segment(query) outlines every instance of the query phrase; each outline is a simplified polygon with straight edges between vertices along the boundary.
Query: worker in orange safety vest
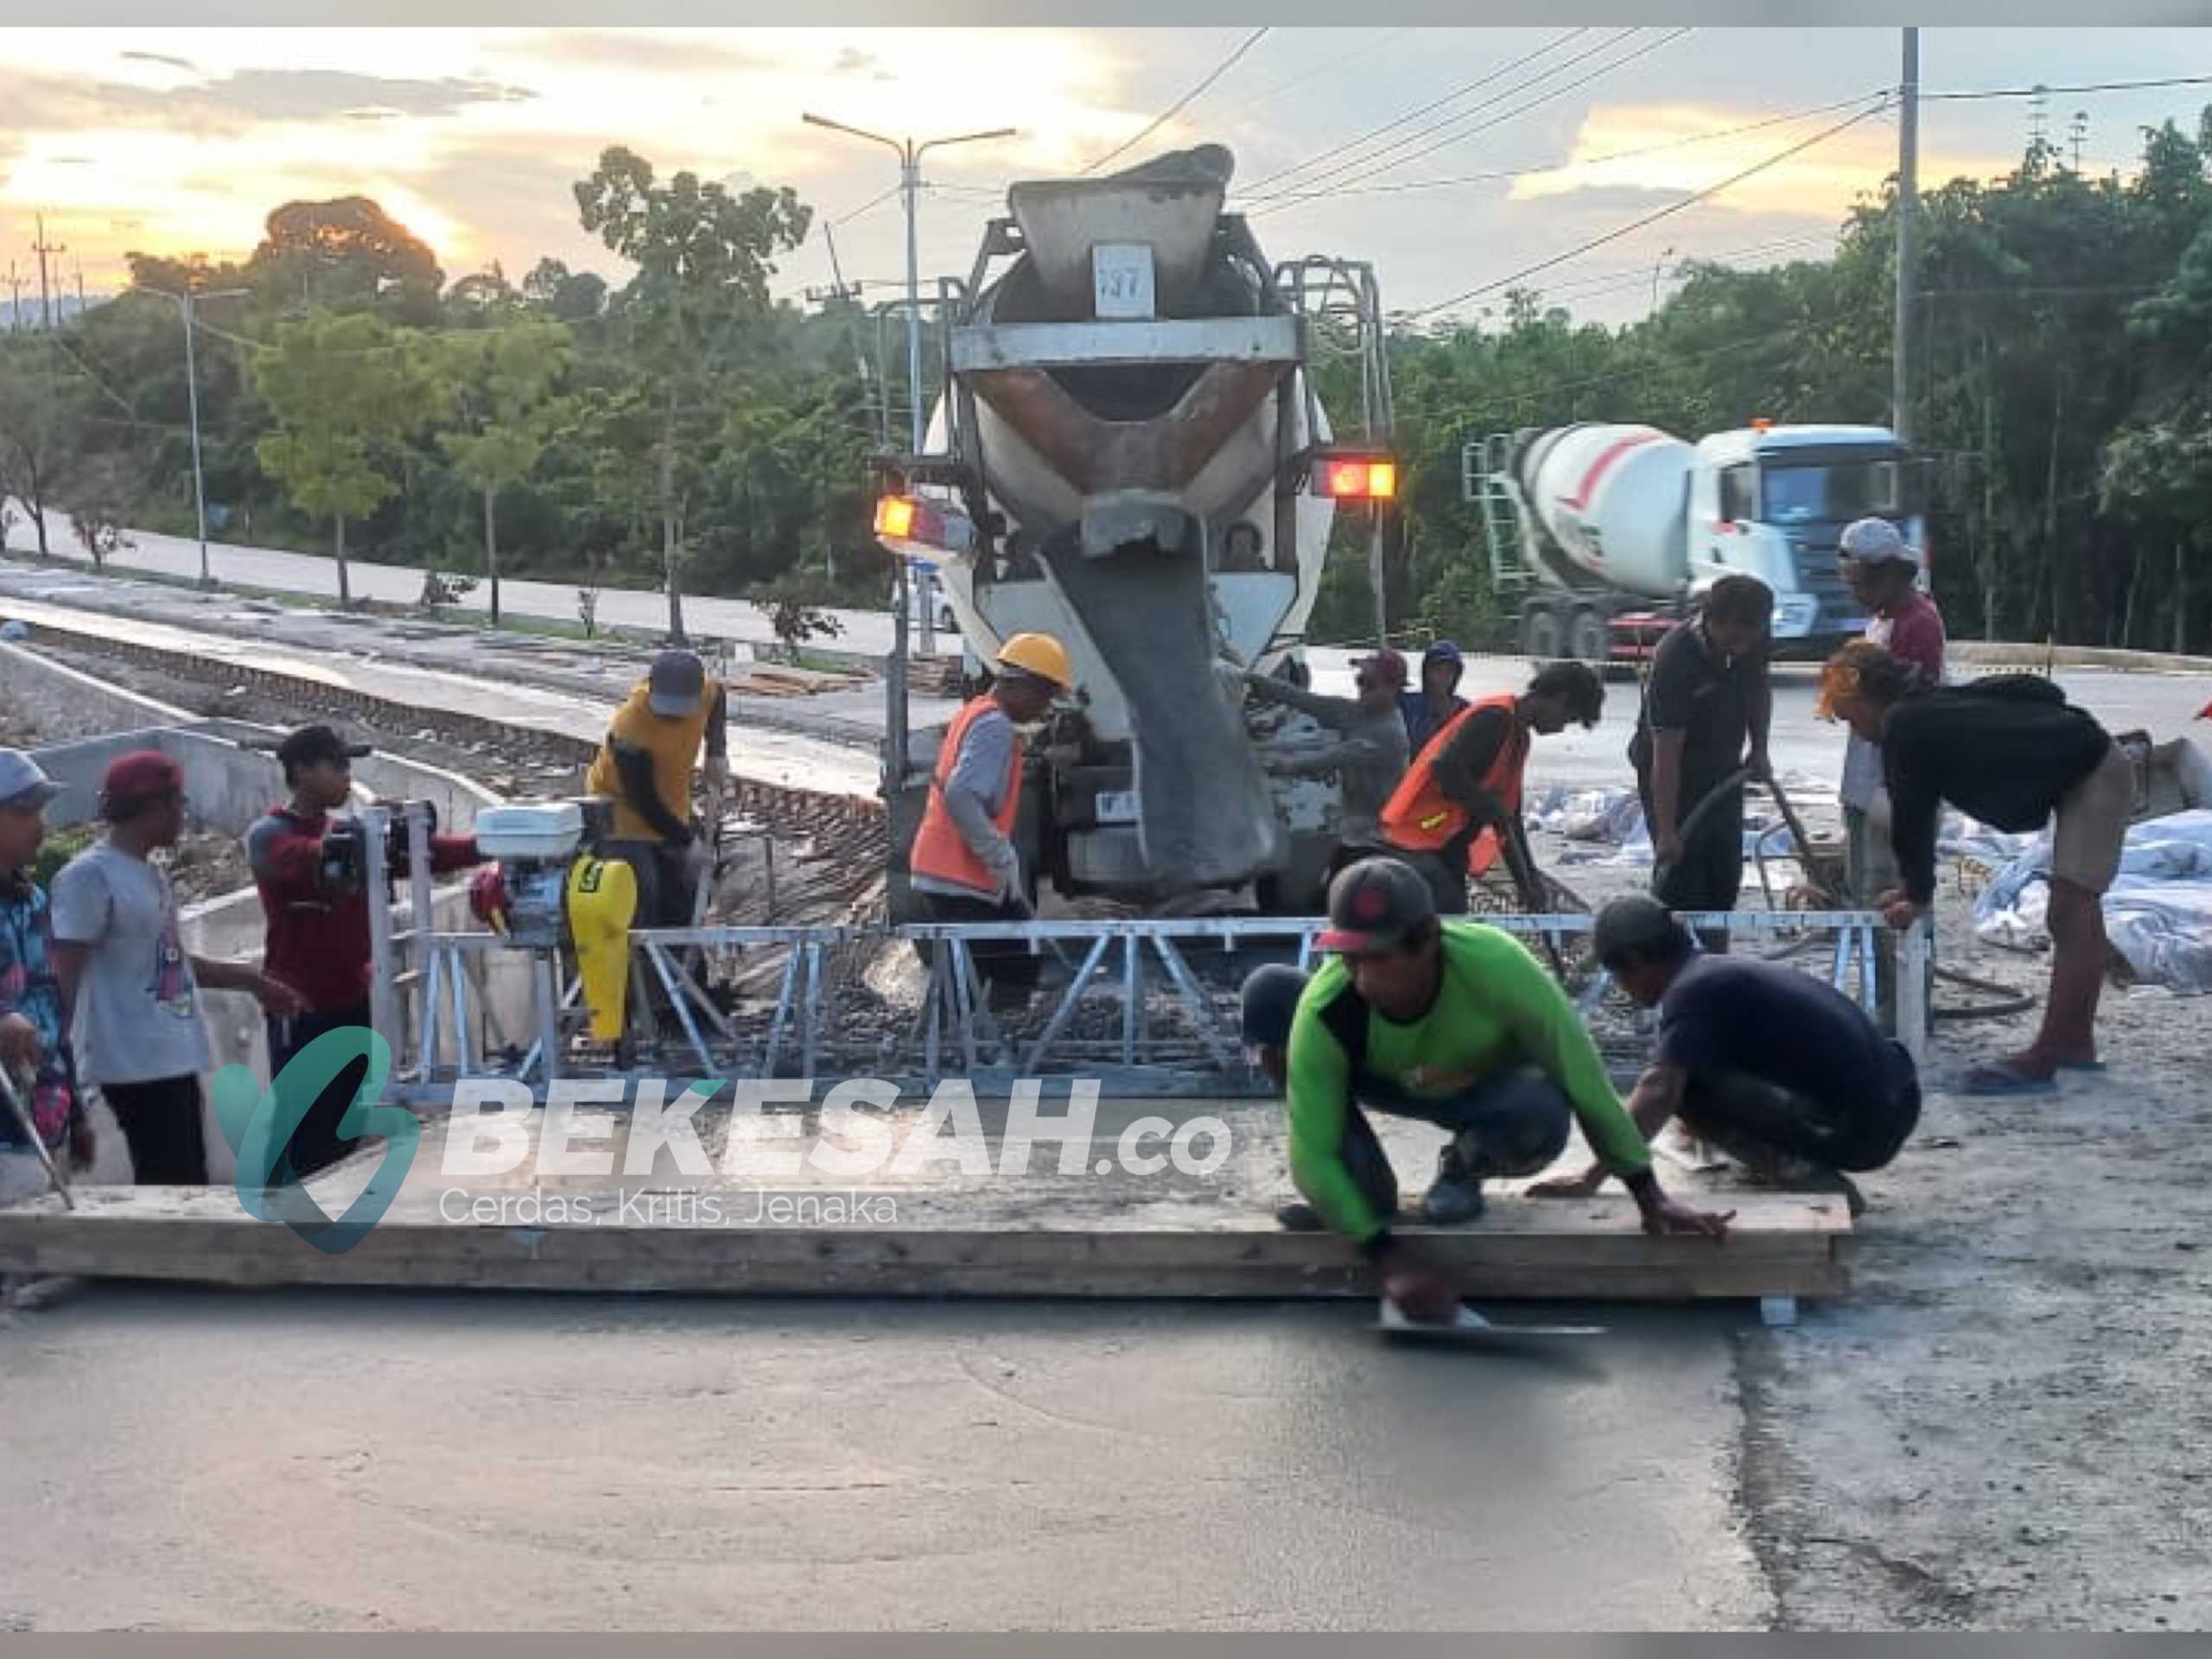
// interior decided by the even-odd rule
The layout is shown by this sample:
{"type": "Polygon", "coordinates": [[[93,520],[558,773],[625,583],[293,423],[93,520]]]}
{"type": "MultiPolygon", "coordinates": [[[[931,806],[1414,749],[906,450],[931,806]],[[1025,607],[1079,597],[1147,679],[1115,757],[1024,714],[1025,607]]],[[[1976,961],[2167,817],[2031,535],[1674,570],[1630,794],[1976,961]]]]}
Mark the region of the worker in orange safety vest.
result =
{"type": "MultiPolygon", "coordinates": [[[[1050,634],[1021,632],[1008,639],[996,656],[992,688],[967,703],[951,722],[938,754],[925,812],[908,857],[912,884],[934,920],[950,924],[1033,918],[1033,913],[1013,836],[1020,804],[1023,746],[1016,728],[1039,719],[1057,697],[1073,688],[1071,667],[1065,648],[1050,634]]],[[[995,1004],[1024,1000],[1035,985],[1041,959],[1022,941],[977,941],[969,949],[995,1004]]]]}
{"type": "Polygon", "coordinates": [[[1380,830],[1386,847],[1423,874],[1435,893],[1439,914],[1465,914],[1468,909],[1466,878],[1486,873],[1502,847],[1524,910],[1545,910],[1545,891],[1528,843],[1522,813],[1523,772],[1534,734],[1555,735],[1572,721],[1592,728],[1601,715],[1605,686],[1588,664],[1568,661],[1541,667],[1522,695],[1501,694],[1477,701],[1452,717],[1425,746],[1382,810],[1380,830]]]}

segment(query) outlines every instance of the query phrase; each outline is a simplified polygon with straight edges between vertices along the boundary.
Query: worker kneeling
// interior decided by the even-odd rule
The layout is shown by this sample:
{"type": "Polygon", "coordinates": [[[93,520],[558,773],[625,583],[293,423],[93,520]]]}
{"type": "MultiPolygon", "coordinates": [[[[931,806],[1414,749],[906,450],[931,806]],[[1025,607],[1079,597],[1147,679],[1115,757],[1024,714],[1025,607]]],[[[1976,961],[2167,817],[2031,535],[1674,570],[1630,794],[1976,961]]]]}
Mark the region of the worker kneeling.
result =
{"type": "MultiPolygon", "coordinates": [[[[1655,1135],[1671,1116],[1770,1180],[1840,1189],[1857,1216],[1865,1205],[1846,1172],[1873,1171],[1890,1163],[1919,1122],[1921,1095],[1916,1065],[1901,1045],[1883,1036],[1869,1015],[1831,984],[1776,963],[1700,953],[1687,927],[1654,899],[1631,895],[1608,905],[1595,924],[1592,945],[1600,963],[1636,1003],[1661,1011],[1656,1052],[1630,1098],[1629,1108],[1642,1135],[1655,1135]]],[[[1605,1171],[1594,1166],[1579,1177],[1539,1185],[1537,1196],[1585,1196],[1602,1184],[1605,1171]]]]}
{"type": "Polygon", "coordinates": [[[1652,1173],[1649,1150],[1614,1090],[1592,1041],[1560,988],[1514,938],[1484,924],[1440,921],[1427,882],[1399,860],[1377,856],[1348,867],[1331,885],[1328,927],[1318,942],[1333,957],[1310,977],[1283,965],[1257,969],[1243,988],[1244,1039],[1287,1100],[1291,1174],[1305,1201],[1280,1207],[1277,1219],[1296,1230],[1329,1227],[1351,1236],[1383,1270],[1387,1294],[1415,1318],[1448,1318],[1454,1295],[1448,1279],[1386,1230],[1399,1200],[1396,1176],[1363,1108],[1435,1124],[1451,1132],[1420,1217],[1437,1225],[1466,1222],[1483,1213],[1484,1179],[1535,1173],[1565,1149],[1572,1116],[1605,1166],[1627,1182],[1649,1232],[1722,1235],[1728,1217],[1695,1213],[1665,1196],[1652,1173]]]}
{"type": "MultiPolygon", "coordinates": [[[[951,925],[1029,919],[1034,915],[1013,836],[1019,812],[1023,748],[1017,726],[1035,721],[1073,684],[1067,652],[1057,639],[1042,633],[1020,633],[1007,639],[995,658],[994,684],[966,704],[950,724],[937,760],[924,815],[908,858],[912,886],[933,920],[951,925]]],[[[1041,961],[1024,941],[976,941],[969,951],[996,1004],[1020,1003],[1035,986],[1041,961]]]]}

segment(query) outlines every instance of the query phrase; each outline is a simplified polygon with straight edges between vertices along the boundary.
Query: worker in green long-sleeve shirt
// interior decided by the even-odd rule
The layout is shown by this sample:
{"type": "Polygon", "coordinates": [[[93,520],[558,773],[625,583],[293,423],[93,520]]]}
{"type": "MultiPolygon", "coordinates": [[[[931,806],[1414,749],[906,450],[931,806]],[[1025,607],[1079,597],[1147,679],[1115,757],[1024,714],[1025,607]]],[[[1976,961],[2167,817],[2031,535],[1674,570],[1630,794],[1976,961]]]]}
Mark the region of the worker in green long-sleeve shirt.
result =
{"type": "Polygon", "coordinates": [[[1724,1236],[1730,1215],[1701,1214],[1668,1198],[1652,1173],[1650,1154],[1569,1001],[1533,957],[1506,932],[1478,924],[1439,921],[1427,882],[1401,861],[1378,856],[1348,867],[1331,886],[1328,927],[1318,942],[1332,957],[1309,978],[1286,966],[1259,969],[1243,987],[1243,1036],[1287,1097],[1292,1178],[1305,1199],[1278,1209],[1286,1227],[1344,1233],[1382,1269],[1385,1294],[1414,1319],[1450,1319],[1458,1295],[1447,1274],[1388,1230],[1398,1204],[1397,1179],[1362,1108],[1432,1122],[1452,1132],[1421,1206],[1421,1219],[1440,1226],[1471,1221],[1483,1213],[1482,1181],[1537,1173],[1563,1151],[1572,1116],[1601,1162],[1629,1187],[1649,1232],[1724,1236]]]}

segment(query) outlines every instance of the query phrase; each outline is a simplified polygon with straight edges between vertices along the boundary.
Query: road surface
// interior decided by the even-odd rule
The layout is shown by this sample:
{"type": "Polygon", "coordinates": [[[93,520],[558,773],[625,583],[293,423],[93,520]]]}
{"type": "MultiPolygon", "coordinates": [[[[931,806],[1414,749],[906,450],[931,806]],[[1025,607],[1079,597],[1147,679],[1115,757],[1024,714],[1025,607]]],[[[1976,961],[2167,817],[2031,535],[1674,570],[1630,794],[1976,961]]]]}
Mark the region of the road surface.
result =
{"type": "Polygon", "coordinates": [[[1476,1629],[1758,1626],[1767,1604],[1732,1510],[1730,1313],[1603,1311],[1612,1335],[1564,1357],[1487,1356],[1388,1347],[1364,1328],[1372,1306],[772,1304],[544,1296],[200,1292],[108,1285],[0,1333],[0,1399],[10,1447],[0,1467],[0,1629],[1476,1629]]]}
{"type": "MultiPolygon", "coordinates": [[[[218,585],[334,600],[338,594],[335,561],[327,556],[209,542],[209,569],[218,585]]],[[[765,643],[776,638],[766,613],[746,600],[686,595],[683,602],[687,632],[696,637],[765,643]]],[[[131,530],[130,544],[109,556],[107,569],[196,581],[201,569],[197,539],[131,530]]],[[[574,624],[578,622],[576,585],[503,577],[500,591],[503,613],[574,624]]],[[[348,560],[349,585],[354,598],[410,607],[418,604],[424,586],[422,569],[348,560]]],[[[667,599],[660,591],[610,588],[601,588],[596,616],[600,624],[664,632],[668,620],[667,599]]],[[[831,610],[845,631],[823,644],[840,649],[882,657],[893,648],[894,619],[888,611],[831,610]]],[[[59,514],[48,518],[48,550],[63,557],[86,559],[82,544],[59,514]]],[[[18,506],[5,535],[8,550],[35,552],[38,542],[18,506]]],[[[488,611],[489,585],[481,582],[455,608],[479,613],[488,611]]],[[[958,639],[939,633],[939,652],[957,655],[958,639]]],[[[912,649],[919,651],[918,626],[909,635],[912,649]]]]}

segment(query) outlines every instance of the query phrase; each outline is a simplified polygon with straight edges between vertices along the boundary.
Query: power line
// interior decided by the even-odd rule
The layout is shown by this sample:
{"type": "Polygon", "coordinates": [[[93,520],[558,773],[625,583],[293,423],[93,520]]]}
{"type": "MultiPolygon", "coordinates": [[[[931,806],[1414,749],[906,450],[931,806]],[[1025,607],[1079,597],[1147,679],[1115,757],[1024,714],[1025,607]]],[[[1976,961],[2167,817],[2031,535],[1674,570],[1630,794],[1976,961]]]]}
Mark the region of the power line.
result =
{"type": "Polygon", "coordinates": [[[1255,29],[1219,64],[1207,76],[1133,137],[1081,168],[1082,175],[1088,175],[1142,142],[1185,108],[1228,73],[1254,47],[1271,31],[1268,25],[1255,29]]]}
{"type": "Polygon", "coordinates": [[[1693,135],[1653,145],[1611,152],[1583,159],[1540,163],[1436,179],[1376,184],[1345,183],[1324,191],[1290,194],[1277,200],[1293,201],[1351,194],[1396,194],[1506,180],[1597,167],[1620,161],[1641,158],[1756,131],[1857,106],[1879,92],[1872,89],[1848,99],[1779,114],[1736,126],[1693,135]]]}
{"type": "Polygon", "coordinates": [[[1481,295],[1511,286],[1526,277],[1573,259],[1597,247],[1605,245],[1709,199],[1812,148],[1871,118],[1881,105],[1876,105],[1834,124],[1716,183],[1565,251],[1525,267],[1505,276],[1480,284],[1446,300],[1407,314],[1409,318],[1417,319],[1481,295]]]}
{"type": "MultiPolygon", "coordinates": [[[[1610,74],[1632,62],[1651,54],[1693,31],[1681,27],[1623,56],[1491,118],[1452,133],[1397,159],[1375,167],[1367,165],[1423,135],[1414,136],[1356,162],[1346,162],[1325,174],[1304,181],[1306,186],[1366,165],[1366,171],[1356,172],[1343,182],[1348,187],[1387,175],[1425,156],[1460,143],[1478,133],[1491,130],[1557,98],[1610,74]]],[[[1617,41],[1548,72],[1490,102],[1498,102],[1607,48],[1617,41]]],[[[1433,133],[1461,124],[1484,106],[1480,105],[1427,130],[1433,133]]]]}
{"type": "MultiPolygon", "coordinates": [[[[1366,143],[1506,76],[1591,31],[1585,26],[1563,32],[1541,46],[1485,74],[1459,86],[1448,92],[1390,121],[1327,148],[1315,155],[1256,181],[1243,193],[1249,198],[1267,190],[1268,187],[1366,143]]],[[[1632,28],[1614,37],[1617,41],[1636,32],[1632,28]]]]}
{"type": "Polygon", "coordinates": [[[1226,116],[1272,100],[1292,89],[1321,75],[1340,71],[1344,67],[1421,31],[1414,27],[1385,32],[1348,51],[1332,54],[1308,69],[1245,99],[1227,105],[1220,112],[1226,116]]]}
{"type": "Polygon", "coordinates": [[[2194,86],[2212,85],[2212,75],[2158,78],[2074,85],[1920,92],[1921,101],[1965,101],[1982,99],[2030,99],[2056,95],[2075,95],[2194,86]]]}

